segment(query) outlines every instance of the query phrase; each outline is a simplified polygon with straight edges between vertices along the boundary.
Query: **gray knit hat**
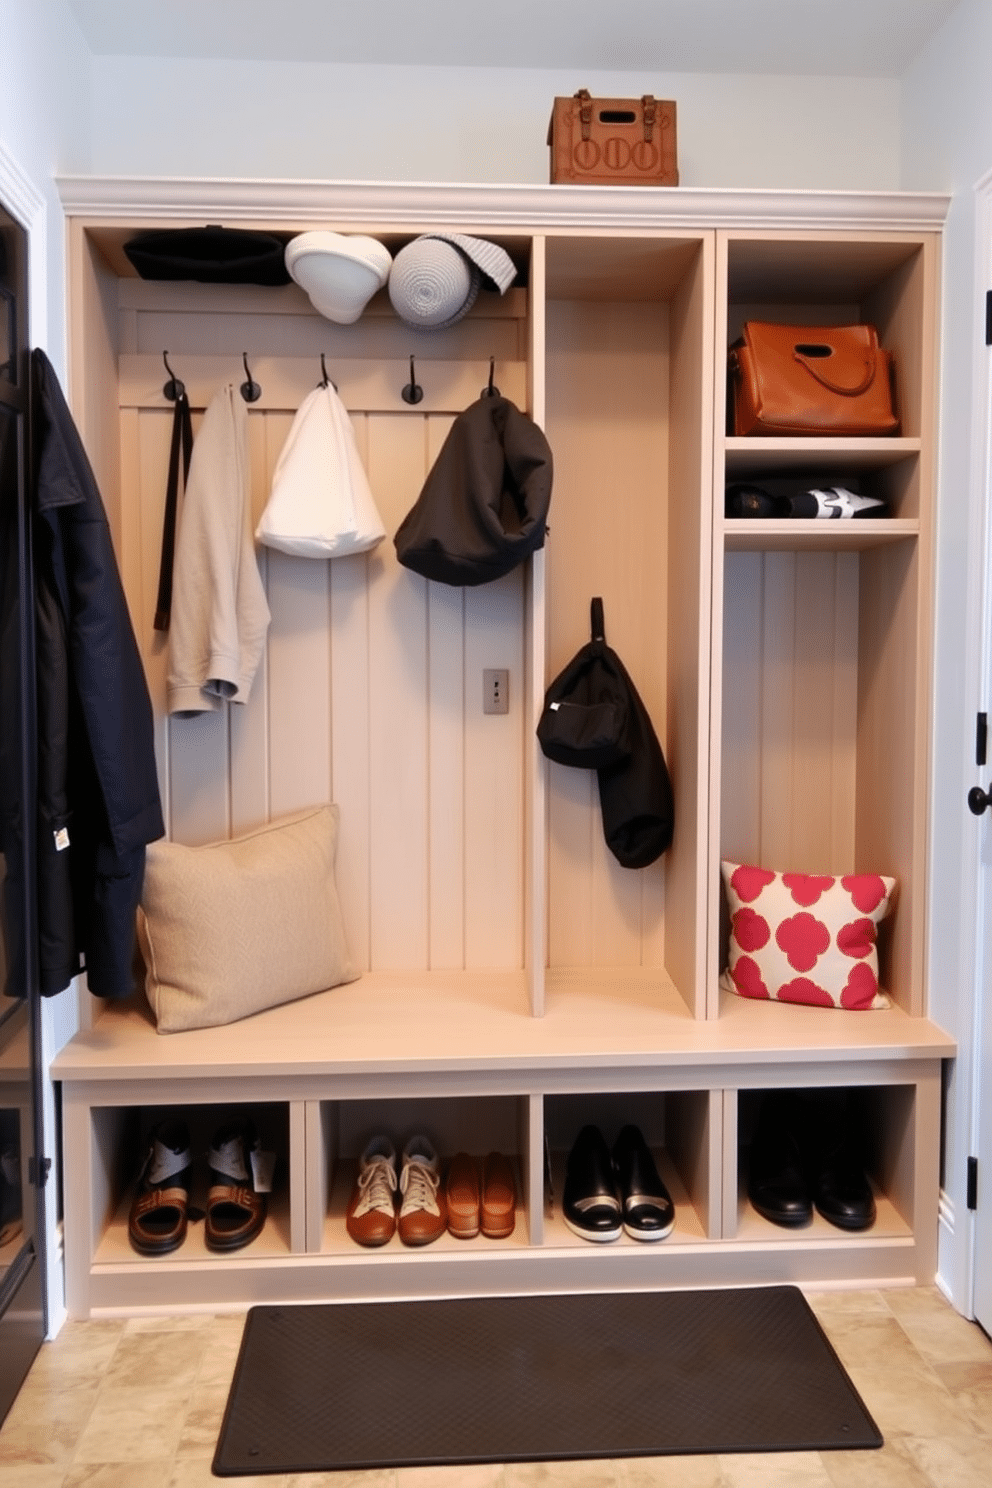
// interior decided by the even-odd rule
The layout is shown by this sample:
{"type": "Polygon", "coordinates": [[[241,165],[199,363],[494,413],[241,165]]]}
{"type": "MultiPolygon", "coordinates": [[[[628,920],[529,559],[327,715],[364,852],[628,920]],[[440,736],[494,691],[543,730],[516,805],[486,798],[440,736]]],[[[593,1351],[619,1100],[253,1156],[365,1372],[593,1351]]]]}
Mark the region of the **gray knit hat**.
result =
{"type": "Polygon", "coordinates": [[[399,251],[393,262],[388,283],[390,299],[399,317],[414,327],[433,330],[446,328],[461,319],[473,305],[483,281],[503,295],[515,277],[516,270],[508,254],[496,244],[466,234],[424,234],[399,251]]]}

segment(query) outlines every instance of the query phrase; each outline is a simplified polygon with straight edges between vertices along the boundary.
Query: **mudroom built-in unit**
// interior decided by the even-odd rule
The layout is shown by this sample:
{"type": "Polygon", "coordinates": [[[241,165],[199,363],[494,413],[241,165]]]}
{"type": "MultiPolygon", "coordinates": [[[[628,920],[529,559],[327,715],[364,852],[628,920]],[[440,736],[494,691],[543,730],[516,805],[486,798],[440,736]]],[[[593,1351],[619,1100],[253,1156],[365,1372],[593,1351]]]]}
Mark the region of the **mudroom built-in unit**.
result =
{"type": "Polygon", "coordinates": [[[169,838],[196,847],[330,801],[340,812],[335,877],[355,980],[225,1025],[161,1034],[142,991],[120,1006],[88,1000],[84,1027],[53,1061],[63,1097],[66,1294],[71,1316],[243,1306],[253,1302],[783,1282],[854,1285],[929,1282],[936,1272],[942,1068],[955,1043],[928,1018],[927,913],[931,635],[940,247],[946,197],[868,194],[71,179],[59,182],[67,217],[70,401],[104,496],[155,711],[159,778],[169,838]],[[388,538],[368,553],[323,561],[257,548],[272,623],[249,702],[186,718],[166,714],[167,640],[153,629],[173,410],[164,385],[183,379],[196,421],[218,387],[250,376],[262,391],[248,409],[253,515],[258,521],[295,411],[325,375],[345,405],[388,538]],[[517,272],[505,295],[483,288],[469,313],[445,330],[412,330],[380,290],[353,325],[325,319],[300,288],[141,280],[122,249],[138,229],[212,223],[293,235],[320,228],[375,237],[393,253],[429,231],[473,234],[505,249],[517,272]],[[465,589],[428,580],[400,565],[391,539],[418,495],[453,422],[491,382],[545,431],[555,463],[545,546],[503,578],[465,589]],[[728,989],[724,861],[807,875],[889,875],[897,887],[878,936],[879,985],[891,1005],[856,1011],[743,997],[728,989]],[[594,596],[663,746],[676,804],[672,846],[647,868],[623,868],[606,846],[595,771],[548,762],[535,736],[547,686],[588,639],[594,596]],[[748,320],[827,326],[872,322],[893,359],[899,432],[885,437],[732,435],[727,353],[748,320]],[[140,1256],[128,1242],[128,1212],[148,1131],[162,1116],[182,1114],[199,1153],[230,1114],[250,1113],[276,1161],[267,1221],[253,1244],[227,1255],[210,1251],[196,1222],[172,1255],[140,1256]],[[345,1212],[363,1145],[373,1133],[429,1132],[440,1154],[505,1152],[517,1176],[514,1234],[363,1251],[346,1233],[345,1212]],[[762,1098],[776,1091],[856,1093],[877,1216],[853,1234],[823,1220],[788,1230],[761,1217],[747,1199],[747,1171],[762,1098]],[[593,1122],[610,1142],[627,1122],[639,1125],[675,1202],[675,1229],[660,1243],[587,1244],[561,1218],[565,1159],[580,1129],[593,1122]],[[790,481],[852,488],[883,501],[875,518],[850,521],[725,516],[727,485],[790,481]],[[508,711],[484,712],[483,676],[491,668],[508,673],[508,711]]]}

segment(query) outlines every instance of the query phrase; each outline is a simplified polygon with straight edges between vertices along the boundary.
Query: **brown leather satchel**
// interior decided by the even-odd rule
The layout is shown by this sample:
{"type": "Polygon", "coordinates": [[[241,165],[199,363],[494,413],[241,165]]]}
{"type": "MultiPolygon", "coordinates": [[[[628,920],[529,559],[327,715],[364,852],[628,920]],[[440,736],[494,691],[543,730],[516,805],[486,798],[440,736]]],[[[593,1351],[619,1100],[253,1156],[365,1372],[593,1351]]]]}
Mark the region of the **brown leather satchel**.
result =
{"type": "Polygon", "coordinates": [[[572,97],[555,97],[547,138],[550,149],[550,180],[552,184],[641,184],[651,186],[677,186],[678,180],[676,145],[676,103],[656,100],[650,93],[639,99],[592,98],[587,89],[581,89],[572,97]]]}
{"type": "Polygon", "coordinates": [[[828,326],[798,326],[749,321],[743,326],[743,336],[728,352],[733,392],[734,433],[740,435],[838,435],[863,436],[898,434],[899,422],[892,406],[892,355],[879,347],[877,332],[872,325],[828,326]]]}

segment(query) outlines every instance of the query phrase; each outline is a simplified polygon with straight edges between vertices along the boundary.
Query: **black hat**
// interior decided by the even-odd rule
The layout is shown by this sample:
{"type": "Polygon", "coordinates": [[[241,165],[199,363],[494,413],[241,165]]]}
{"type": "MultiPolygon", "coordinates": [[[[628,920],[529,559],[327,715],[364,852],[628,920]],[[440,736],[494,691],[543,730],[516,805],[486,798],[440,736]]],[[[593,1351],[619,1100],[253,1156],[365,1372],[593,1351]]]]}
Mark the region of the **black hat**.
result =
{"type": "Polygon", "coordinates": [[[210,225],[205,227],[151,230],[139,233],[124,244],[124,253],[142,278],[152,280],[192,280],[208,283],[247,283],[275,286],[291,283],[285,264],[285,242],[274,234],[210,225]]]}
{"type": "Polygon", "coordinates": [[[591,600],[591,639],[548,687],[537,733],[544,755],[560,763],[597,770],[604,836],[610,851],[624,867],[643,868],[657,859],[671,844],[674,830],[674,799],[666,762],[649,716],[630,677],[616,653],[606,644],[602,599],[591,600]]]}
{"type": "Polygon", "coordinates": [[[400,563],[428,578],[452,585],[473,586],[495,580],[513,569],[544,544],[554,464],[548,441],[538,426],[507,399],[496,393],[484,395],[456,418],[418,498],[397,531],[394,541],[400,563]]]}

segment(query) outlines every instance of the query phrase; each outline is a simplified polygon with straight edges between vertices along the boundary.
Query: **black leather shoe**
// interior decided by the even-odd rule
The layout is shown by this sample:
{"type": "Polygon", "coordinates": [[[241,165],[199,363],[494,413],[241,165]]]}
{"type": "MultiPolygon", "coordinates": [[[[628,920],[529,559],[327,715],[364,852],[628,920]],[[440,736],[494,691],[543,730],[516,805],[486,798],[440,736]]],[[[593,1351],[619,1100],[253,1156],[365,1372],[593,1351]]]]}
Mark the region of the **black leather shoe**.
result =
{"type": "Polygon", "coordinates": [[[789,1092],[774,1092],[764,1098],[751,1150],[748,1184],[748,1197],[755,1210],[769,1221],[787,1228],[801,1227],[812,1220],[813,1206],[804,1167],[800,1133],[802,1120],[798,1105],[789,1092]]]}
{"type": "Polygon", "coordinates": [[[657,1241],[670,1234],[675,1225],[675,1208],[669,1192],[658,1174],[654,1160],[639,1128],[633,1125],[626,1125],[618,1135],[613,1148],[613,1164],[622,1203],[623,1230],[631,1238],[642,1241],[657,1241]]]}
{"type": "Polygon", "coordinates": [[[601,1243],[617,1240],[623,1232],[623,1218],[620,1200],[616,1190],[610,1151],[599,1129],[588,1124],[580,1132],[568,1156],[562,1206],[565,1223],[572,1232],[584,1239],[601,1243]]]}
{"type": "Polygon", "coordinates": [[[812,1181],[813,1201],[818,1212],[831,1224],[848,1231],[860,1231],[870,1228],[876,1217],[875,1199],[865,1168],[862,1113],[851,1092],[827,1092],[817,1103],[812,1145],[815,1156],[812,1181]]]}

